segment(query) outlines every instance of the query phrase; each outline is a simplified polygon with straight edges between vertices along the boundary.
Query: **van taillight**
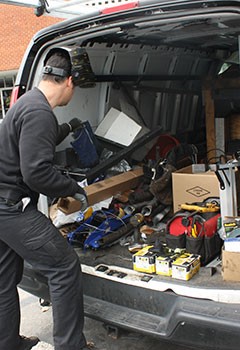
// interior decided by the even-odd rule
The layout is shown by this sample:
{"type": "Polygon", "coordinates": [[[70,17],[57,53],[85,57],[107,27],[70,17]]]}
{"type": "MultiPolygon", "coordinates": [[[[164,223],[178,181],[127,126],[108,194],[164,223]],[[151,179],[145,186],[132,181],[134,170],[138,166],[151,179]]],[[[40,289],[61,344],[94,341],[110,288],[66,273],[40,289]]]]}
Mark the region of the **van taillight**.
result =
{"type": "Polygon", "coordinates": [[[21,87],[17,86],[15,87],[14,87],[11,94],[10,103],[10,107],[12,107],[12,106],[16,101],[18,98],[20,88],[21,87]]]}
{"type": "Polygon", "coordinates": [[[106,8],[102,10],[101,11],[102,14],[107,14],[121,11],[126,10],[133,8],[138,7],[139,3],[138,1],[135,1],[127,3],[119,5],[118,5],[111,7],[106,8]]]}

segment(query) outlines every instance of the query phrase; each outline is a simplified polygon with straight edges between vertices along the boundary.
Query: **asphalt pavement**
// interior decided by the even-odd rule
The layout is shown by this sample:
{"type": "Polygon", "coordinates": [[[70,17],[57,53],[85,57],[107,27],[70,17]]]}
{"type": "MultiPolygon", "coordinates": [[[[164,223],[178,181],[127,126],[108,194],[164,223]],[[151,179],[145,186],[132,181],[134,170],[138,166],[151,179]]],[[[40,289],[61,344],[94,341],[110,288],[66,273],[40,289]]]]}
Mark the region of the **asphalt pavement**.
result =
{"type": "MultiPolygon", "coordinates": [[[[84,331],[87,341],[93,342],[95,346],[94,350],[154,350],[193,350],[193,348],[185,347],[167,342],[161,342],[157,339],[134,333],[130,333],[123,330],[117,330],[107,327],[101,322],[90,319],[86,317],[85,320],[85,327],[84,331]]],[[[41,341],[36,346],[31,349],[35,350],[54,350],[52,334],[52,312],[51,307],[41,307],[38,299],[30,294],[20,289],[19,290],[21,309],[21,326],[20,330],[22,335],[29,336],[33,335],[38,336],[41,341]]]]}

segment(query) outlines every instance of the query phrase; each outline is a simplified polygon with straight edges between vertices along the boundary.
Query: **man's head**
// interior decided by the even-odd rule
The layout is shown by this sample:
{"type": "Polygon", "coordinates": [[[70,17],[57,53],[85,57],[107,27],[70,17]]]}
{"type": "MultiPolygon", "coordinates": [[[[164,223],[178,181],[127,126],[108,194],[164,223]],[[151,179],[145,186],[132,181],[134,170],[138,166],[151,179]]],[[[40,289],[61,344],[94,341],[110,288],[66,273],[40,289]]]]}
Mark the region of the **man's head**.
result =
{"type": "Polygon", "coordinates": [[[66,105],[72,97],[75,85],[84,88],[95,87],[95,80],[88,55],[84,48],[74,46],[72,47],[57,47],[50,50],[47,55],[44,62],[42,79],[39,86],[51,102],[51,107],[66,105]],[[54,88],[54,94],[56,97],[51,96],[51,89],[54,88]]]}
{"type": "Polygon", "coordinates": [[[67,105],[70,101],[73,95],[75,86],[72,80],[72,66],[71,62],[70,57],[67,51],[60,49],[55,49],[50,51],[45,60],[44,63],[42,78],[38,87],[43,92],[52,108],[54,108],[57,106],[63,106],[67,105]]]}
{"type": "MultiPolygon", "coordinates": [[[[44,62],[43,75],[51,75],[57,77],[67,77],[72,76],[72,80],[74,85],[83,88],[89,88],[95,86],[95,79],[93,71],[91,66],[89,57],[85,49],[77,46],[70,46],[68,47],[57,47],[50,50],[46,57],[44,62]]],[[[58,78],[53,80],[59,80],[58,78]]]]}
{"type": "Polygon", "coordinates": [[[42,79],[58,83],[62,83],[63,81],[71,76],[72,66],[71,62],[70,57],[67,51],[60,49],[54,49],[48,54],[44,62],[43,74],[42,79]]]}

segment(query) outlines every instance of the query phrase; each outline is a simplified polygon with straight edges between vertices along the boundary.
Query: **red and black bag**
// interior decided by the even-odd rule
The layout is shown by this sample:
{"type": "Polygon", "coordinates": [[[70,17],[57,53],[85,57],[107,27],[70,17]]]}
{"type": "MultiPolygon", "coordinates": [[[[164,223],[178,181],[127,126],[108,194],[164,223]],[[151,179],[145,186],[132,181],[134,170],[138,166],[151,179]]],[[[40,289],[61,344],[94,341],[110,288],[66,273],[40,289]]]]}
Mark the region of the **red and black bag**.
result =
{"type": "Polygon", "coordinates": [[[201,255],[201,262],[204,266],[219,254],[223,243],[217,232],[217,225],[220,214],[216,212],[199,213],[182,210],[178,212],[168,221],[166,231],[166,242],[169,248],[175,249],[178,248],[186,248],[187,252],[201,255]]]}

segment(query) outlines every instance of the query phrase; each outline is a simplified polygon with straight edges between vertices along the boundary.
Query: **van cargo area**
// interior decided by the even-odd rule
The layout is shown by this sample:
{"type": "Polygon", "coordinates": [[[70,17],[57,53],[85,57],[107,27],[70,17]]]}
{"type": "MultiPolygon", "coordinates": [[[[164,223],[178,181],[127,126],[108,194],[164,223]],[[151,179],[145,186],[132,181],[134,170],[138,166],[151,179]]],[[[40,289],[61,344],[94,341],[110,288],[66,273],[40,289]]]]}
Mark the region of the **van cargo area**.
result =
{"type": "MultiPolygon", "coordinates": [[[[81,47],[87,51],[94,75],[93,87],[75,88],[74,98],[67,107],[56,108],[55,113],[60,124],[75,118],[81,119],[84,127],[92,131],[91,142],[85,152],[90,154],[90,146],[96,150],[96,161],[91,166],[84,164],[73,146],[75,140],[71,134],[56,149],[55,166],[67,175],[87,184],[86,190],[91,196],[91,205],[80,222],[76,217],[68,222],[70,216],[79,211],[69,199],[48,199],[51,217],[58,222],[59,230],[74,247],[78,253],[84,275],[84,298],[86,315],[112,325],[147,334],[181,344],[208,349],[238,349],[240,340],[240,281],[225,281],[222,274],[221,255],[224,237],[219,234],[221,227],[221,216],[219,211],[213,212],[216,241],[205,240],[205,257],[192,251],[199,263],[191,262],[180,263],[175,256],[170,263],[164,258],[177,254],[186,254],[186,245],[194,241],[195,222],[192,222],[191,239],[187,239],[185,230],[182,238],[188,241],[183,244],[177,240],[182,232],[174,233],[176,213],[172,203],[186,204],[186,198],[180,196],[181,184],[172,187],[172,173],[174,181],[179,180],[178,174],[187,167],[198,176],[201,171],[210,171],[210,164],[218,165],[228,161],[237,160],[240,143],[239,120],[240,109],[239,94],[240,81],[239,76],[240,1],[140,1],[133,9],[118,11],[96,12],[56,24],[37,33],[30,43],[22,62],[16,81],[17,97],[38,84],[46,55],[54,47],[81,47]],[[171,252],[166,253],[170,235],[175,238],[171,252]],[[171,264],[175,261],[177,278],[171,277],[171,264]],[[113,239],[108,236],[116,229],[124,231],[113,239]],[[147,252],[138,254],[141,249],[147,247],[147,252]],[[165,269],[163,273],[156,271],[156,267],[165,269]]],[[[188,187],[186,191],[192,195],[193,203],[207,203],[206,207],[221,207],[219,182],[215,172],[211,171],[211,180],[215,184],[208,190],[206,179],[188,187]]],[[[47,281],[26,262],[24,275],[20,287],[45,300],[49,299],[47,281]]],[[[211,217],[204,217],[203,230],[208,230],[211,217]]],[[[183,176],[185,186],[188,178],[183,176]]]]}

